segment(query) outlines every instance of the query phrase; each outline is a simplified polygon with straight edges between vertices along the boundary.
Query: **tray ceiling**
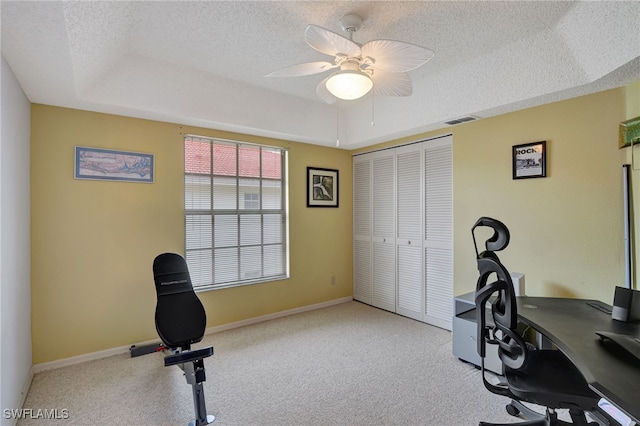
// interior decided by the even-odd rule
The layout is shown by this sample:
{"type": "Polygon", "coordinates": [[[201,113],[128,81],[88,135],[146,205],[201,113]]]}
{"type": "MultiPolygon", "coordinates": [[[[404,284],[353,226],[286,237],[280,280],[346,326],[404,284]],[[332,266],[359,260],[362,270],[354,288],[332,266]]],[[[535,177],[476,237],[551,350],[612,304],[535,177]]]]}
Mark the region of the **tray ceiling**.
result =
{"type": "Polygon", "coordinates": [[[375,1],[91,1],[1,1],[2,53],[31,102],[219,129],[330,146],[334,146],[339,135],[342,148],[351,149],[448,126],[444,123],[470,114],[482,118],[621,86],[640,78],[640,1],[595,2],[515,1],[375,1]],[[353,12],[364,18],[364,26],[353,37],[359,44],[375,39],[393,39],[421,45],[435,51],[435,57],[422,67],[410,72],[414,87],[413,96],[399,98],[366,95],[363,99],[326,105],[315,95],[315,86],[326,74],[293,78],[265,78],[266,73],[297,63],[329,59],[303,42],[304,27],[311,23],[341,34],[340,17],[353,12]]]}

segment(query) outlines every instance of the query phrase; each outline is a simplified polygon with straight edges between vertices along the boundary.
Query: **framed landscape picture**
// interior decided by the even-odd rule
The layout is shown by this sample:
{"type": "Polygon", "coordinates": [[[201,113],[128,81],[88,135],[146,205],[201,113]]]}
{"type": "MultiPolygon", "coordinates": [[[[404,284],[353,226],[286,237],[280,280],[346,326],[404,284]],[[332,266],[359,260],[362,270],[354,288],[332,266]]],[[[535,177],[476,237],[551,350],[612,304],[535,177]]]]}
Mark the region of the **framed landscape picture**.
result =
{"type": "Polygon", "coordinates": [[[307,167],[307,207],[338,207],[338,184],[339,170],[311,167],[307,167]]]}
{"type": "Polygon", "coordinates": [[[150,183],[154,183],[154,155],[142,153],[77,146],[75,148],[75,162],[74,178],[79,179],[121,181],[150,183]]]}

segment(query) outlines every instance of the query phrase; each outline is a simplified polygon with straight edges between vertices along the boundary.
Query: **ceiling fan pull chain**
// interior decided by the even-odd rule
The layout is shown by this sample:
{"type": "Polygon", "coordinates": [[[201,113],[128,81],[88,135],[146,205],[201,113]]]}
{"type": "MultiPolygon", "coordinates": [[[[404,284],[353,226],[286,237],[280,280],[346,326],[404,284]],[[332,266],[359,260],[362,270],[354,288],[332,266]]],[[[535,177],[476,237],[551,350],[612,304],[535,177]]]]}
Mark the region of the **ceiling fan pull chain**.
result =
{"type": "Polygon", "coordinates": [[[375,125],[375,92],[374,94],[372,90],[371,97],[371,127],[374,127],[375,125]]]}
{"type": "Polygon", "coordinates": [[[339,135],[340,133],[340,125],[339,127],[340,121],[339,106],[339,102],[337,102],[336,105],[336,147],[339,147],[340,145],[339,135]]]}

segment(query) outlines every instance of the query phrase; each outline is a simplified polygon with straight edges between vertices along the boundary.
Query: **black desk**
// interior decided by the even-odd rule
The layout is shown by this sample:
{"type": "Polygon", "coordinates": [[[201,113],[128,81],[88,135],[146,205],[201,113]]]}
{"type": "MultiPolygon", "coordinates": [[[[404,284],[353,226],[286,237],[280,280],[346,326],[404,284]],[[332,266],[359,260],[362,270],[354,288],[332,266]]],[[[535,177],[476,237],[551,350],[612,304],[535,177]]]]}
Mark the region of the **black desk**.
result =
{"type": "Polygon", "coordinates": [[[640,322],[626,323],[612,320],[611,315],[589,306],[586,302],[596,302],[591,300],[538,297],[517,297],[518,315],[522,322],[530,326],[546,337],[578,367],[594,391],[625,412],[640,424],[640,361],[609,345],[603,345],[595,331],[608,331],[640,337],[640,322]]]}

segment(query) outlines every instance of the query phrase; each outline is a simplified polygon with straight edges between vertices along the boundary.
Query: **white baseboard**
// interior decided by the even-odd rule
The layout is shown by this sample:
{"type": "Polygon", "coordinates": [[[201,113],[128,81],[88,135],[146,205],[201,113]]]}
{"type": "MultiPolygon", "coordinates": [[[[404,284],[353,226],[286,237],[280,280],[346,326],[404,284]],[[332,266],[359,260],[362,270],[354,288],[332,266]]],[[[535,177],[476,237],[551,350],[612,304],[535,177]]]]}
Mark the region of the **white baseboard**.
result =
{"type": "Polygon", "coordinates": [[[33,367],[36,374],[47,370],[55,369],[78,364],[115,355],[126,353],[130,348],[130,346],[122,346],[105,350],[80,355],[44,363],[35,364],[33,367]]]}
{"type": "MultiPolygon", "coordinates": [[[[27,395],[34,377],[35,370],[33,365],[29,370],[28,374],[22,387],[20,395],[20,399],[16,408],[23,408],[26,401],[27,395]]],[[[17,424],[18,419],[17,417],[8,419],[6,424],[9,426],[13,426],[17,424]]],[[[3,425],[6,423],[2,423],[3,425]]]]}
{"type": "Polygon", "coordinates": [[[300,313],[310,311],[327,307],[347,302],[352,301],[353,297],[350,296],[338,299],[335,299],[317,304],[305,306],[252,318],[231,323],[212,327],[206,329],[205,334],[206,335],[212,334],[236,328],[242,327],[267,321],[300,313]]]}
{"type": "MultiPolygon", "coordinates": [[[[353,297],[349,296],[312,305],[304,306],[235,322],[207,328],[204,335],[212,334],[233,329],[263,322],[274,319],[323,308],[347,302],[352,301],[353,297]]],[[[44,363],[36,364],[31,368],[27,391],[34,374],[44,371],[78,364],[115,355],[123,354],[129,352],[131,345],[128,345],[95,352],[44,363]]],[[[150,344],[158,343],[158,339],[135,343],[136,346],[142,346],[150,344]]]]}

